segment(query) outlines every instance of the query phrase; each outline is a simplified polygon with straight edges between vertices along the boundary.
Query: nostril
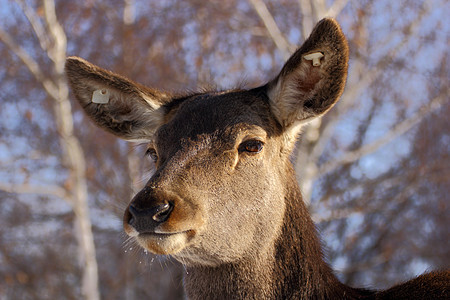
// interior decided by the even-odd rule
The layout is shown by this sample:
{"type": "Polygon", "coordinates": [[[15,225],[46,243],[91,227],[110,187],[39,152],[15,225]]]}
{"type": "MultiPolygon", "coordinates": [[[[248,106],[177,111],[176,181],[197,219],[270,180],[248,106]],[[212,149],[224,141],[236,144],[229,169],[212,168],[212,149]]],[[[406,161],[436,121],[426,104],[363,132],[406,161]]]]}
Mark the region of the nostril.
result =
{"type": "Polygon", "coordinates": [[[171,203],[164,203],[156,208],[156,212],[152,217],[153,220],[157,222],[161,223],[167,220],[169,216],[173,209],[173,204],[171,203]]]}
{"type": "Polygon", "coordinates": [[[134,203],[130,204],[124,215],[124,223],[132,227],[139,232],[154,232],[156,226],[166,221],[172,211],[174,206],[172,202],[167,202],[158,204],[148,207],[139,207],[134,203]]]}
{"type": "Polygon", "coordinates": [[[135,219],[138,213],[135,207],[131,205],[130,205],[127,211],[126,210],[125,218],[127,223],[131,225],[133,225],[135,219]]]}

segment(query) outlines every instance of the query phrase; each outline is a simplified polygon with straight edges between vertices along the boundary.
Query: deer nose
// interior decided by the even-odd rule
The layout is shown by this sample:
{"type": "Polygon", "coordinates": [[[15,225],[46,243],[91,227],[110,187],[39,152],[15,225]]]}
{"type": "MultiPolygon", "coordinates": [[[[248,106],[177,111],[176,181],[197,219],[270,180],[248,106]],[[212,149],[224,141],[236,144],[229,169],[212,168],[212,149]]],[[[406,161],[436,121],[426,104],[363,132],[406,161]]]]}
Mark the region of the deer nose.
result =
{"type": "Polygon", "coordinates": [[[128,209],[131,215],[131,220],[130,218],[129,223],[132,223],[134,218],[135,219],[143,217],[150,217],[155,221],[159,223],[166,221],[169,216],[172,209],[172,205],[169,203],[164,203],[160,205],[159,205],[149,208],[143,208],[145,209],[138,208],[131,204],[128,209]]]}
{"type": "Polygon", "coordinates": [[[155,227],[166,221],[169,217],[173,209],[173,205],[171,202],[167,202],[149,207],[139,207],[133,203],[131,203],[127,210],[124,217],[126,222],[140,233],[149,232],[154,232],[155,227]]]}

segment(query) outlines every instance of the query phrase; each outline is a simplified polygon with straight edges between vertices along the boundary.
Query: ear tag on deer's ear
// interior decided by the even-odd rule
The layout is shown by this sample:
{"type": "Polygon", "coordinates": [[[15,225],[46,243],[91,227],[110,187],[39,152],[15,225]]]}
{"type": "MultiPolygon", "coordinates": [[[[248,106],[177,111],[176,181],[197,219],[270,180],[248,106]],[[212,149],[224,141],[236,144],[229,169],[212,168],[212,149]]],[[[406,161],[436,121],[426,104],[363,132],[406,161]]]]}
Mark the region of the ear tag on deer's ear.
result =
{"type": "Polygon", "coordinates": [[[314,53],[308,54],[304,56],[305,59],[309,61],[311,61],[312,59],[313,65],[314,66],[320,66],[320,57],[321,59],[324,55],[320,52],[316,52],[314,53]]]}
{"type": "Polygon", "coordinates": [[[93,103],[104,104],[108,103],[110,95],[109,90],[105,89],[94,90],[92,97],[92,101],[93,103]]]}

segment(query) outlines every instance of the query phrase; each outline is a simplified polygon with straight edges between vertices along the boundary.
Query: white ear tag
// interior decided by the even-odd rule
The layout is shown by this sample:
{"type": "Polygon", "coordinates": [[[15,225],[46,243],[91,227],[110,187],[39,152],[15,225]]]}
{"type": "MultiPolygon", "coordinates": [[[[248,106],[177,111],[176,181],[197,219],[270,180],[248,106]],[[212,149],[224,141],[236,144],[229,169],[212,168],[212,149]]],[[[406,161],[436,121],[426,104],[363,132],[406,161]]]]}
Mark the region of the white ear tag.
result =
{"type": "Polygon", "coordinates": [[[321,59],[324,55],[320,52],[316,52],[304,56],[305,59],[309,61],[311,61],[312,59],[313,65],[314,66],[320,66],[320,57],[321,59]]]}
{"type": "Polygon", "coordinates": [[[109,90],[105,89],[94,90],[92,97],[92,102],[95,103],[101,104],[105,104],[109,102],[110,93],[109,90]]]}

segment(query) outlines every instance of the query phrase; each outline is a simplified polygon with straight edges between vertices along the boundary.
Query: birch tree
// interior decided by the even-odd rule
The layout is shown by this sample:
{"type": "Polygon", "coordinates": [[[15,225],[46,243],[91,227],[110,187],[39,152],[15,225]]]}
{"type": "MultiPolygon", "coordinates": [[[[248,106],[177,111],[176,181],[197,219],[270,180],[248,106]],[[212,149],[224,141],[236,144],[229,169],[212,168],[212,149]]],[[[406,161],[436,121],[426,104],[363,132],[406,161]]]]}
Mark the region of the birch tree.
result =
{"type": "Polygon", "coordinates": [[[61,150],[61,160],[68,172],[67,184],[63,189],[59,186],[34,186],[26,183],[22,184],[0,183],[3,190],[13,193],[41,194],[55,196],[68,202],[72,208],[75,216],[75,226],[77,233],[77,240],[79,248],[80,262],[83,267],[82,286],[82,292],[86,299],[93,300],[99,299],[97,260],[88,205],[88,198],[86,179],[86,167],[85,156],[78,139],[75,135],[73,129],[74,124],[72,115],[72,111],[67,84],[64,73],[64,66],[66,57],[67,41],[66,35],[56,16],[54,0],[44,0],[41,7],[34,8],[22,0],[18,2],[40,44],[42,51],[48,56],[52,75],[45,74],[37,62],[24,46],[20,45],[11,34],[0,27],[0,39],[12,53],[18,57],[34,78],[41,86],[51,100],[56,129],[58,133],[61,150]],[[38,16],[37,9],[43,10],[42,17],[38,16]]]}

